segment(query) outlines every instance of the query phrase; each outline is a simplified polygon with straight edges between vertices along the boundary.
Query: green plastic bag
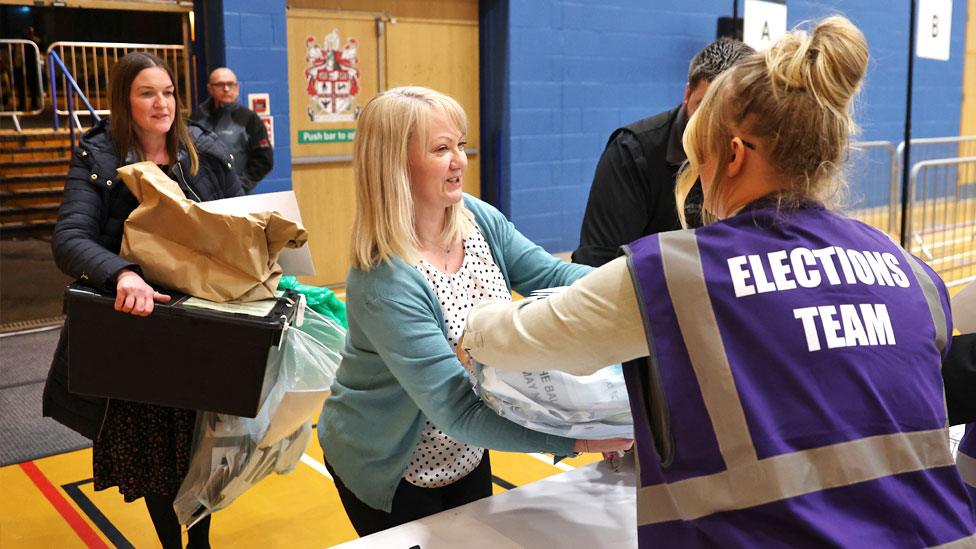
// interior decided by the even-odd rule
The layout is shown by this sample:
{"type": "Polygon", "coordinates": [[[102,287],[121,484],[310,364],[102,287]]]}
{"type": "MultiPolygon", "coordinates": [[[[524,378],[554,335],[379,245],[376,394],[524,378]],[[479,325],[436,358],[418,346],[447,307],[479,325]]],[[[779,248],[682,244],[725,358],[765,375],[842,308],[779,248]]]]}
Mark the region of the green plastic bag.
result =
{"type": "Polygon", "coordinates": [[[313,310],[335,321],[344,328],[348,328],[345,303],[338,298],[330,288],[300,284],[295,276],[283,276],[278,285],[278,290],[293,290],[306,296],[307,306],[313,310]]]}

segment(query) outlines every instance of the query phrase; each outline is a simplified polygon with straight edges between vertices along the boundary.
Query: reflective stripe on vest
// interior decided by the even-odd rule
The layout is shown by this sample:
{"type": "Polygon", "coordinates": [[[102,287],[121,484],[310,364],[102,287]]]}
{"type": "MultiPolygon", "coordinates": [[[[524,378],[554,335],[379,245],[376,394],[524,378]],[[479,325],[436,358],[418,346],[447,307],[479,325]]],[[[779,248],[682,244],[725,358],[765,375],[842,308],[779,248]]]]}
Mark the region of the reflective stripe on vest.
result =
{"type": "Polygon", "coordinates": [[[690,231],[661,234],[660,243],[662,261],[669,292],[672,297],[677,320],[706,406],[721,453],[729,470],[757,462],[757,456],[748,428],[744,412],[737,396],[730,398],[730,390],[735,384],[729,363],[723,347],[712,343],[722,341],[704,277],[696,236],[690,231]],[[681,235],[674,239],[670,234],[681,235]]]}
{"type": "Polygon", "coordinates": [[[956,461],[958,470],[963,480],[970,489],[971,493],[976,492],[976,423],[967,425],[965,433],[959,443],[956,461]]]}
{"type": "Polygon", "coordinates": [[[976,534],[950,542],[929,548],[932,549],[963,549],[967,548],[971,549],[976,547],[976,534]]]}
{"type": "Polygon", "coordinates": [[[957,467],[965,483],[972,487],[976,488],[976,459],[961,452],[957,453],[957,467]]]}
{"type": "MultiPolygon", "coordinates": [[[[879,435],[766,458],[758,459],[720,333],[706,284],[696,234],[690,230],[659,234],[660,250],[665,278],[679,326],[726,469],[717,473],[638,488],[638,524],[642,526],[676,520],[692,520],[718,512],[741,509],[899,474],[952,465],[947,429],[940,429],[879,435]]],[[[933,281],[919,266],[916,275],[922,285],[939,335],[938,318],[942,319],[942,338],[945,332],[945,317],[933,281]],[[929,299],[928,289],[932,290],[933,299],[929,299]]]]}
{"type": "Polygon", "coordinates": [[[937,288],[930,276],[920,264],[918,259],[911,255],[901,247],[897,246],[898,250],[902,253],[906,262],[911,268],[919,283],[931,314],[936,333],[936,344],[941,353],[947,344],[947,329],[945,312],[942,305],[937,288]]]}

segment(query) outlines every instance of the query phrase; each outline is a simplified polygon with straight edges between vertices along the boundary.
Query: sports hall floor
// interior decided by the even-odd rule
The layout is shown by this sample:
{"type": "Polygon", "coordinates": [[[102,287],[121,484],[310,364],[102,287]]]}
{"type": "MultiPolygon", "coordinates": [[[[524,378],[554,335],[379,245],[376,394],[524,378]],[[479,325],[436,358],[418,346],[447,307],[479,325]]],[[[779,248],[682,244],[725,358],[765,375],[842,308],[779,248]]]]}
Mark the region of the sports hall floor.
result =
{"type": "MultiPolygon", "coordinates": [[[[29,548],[150,548],[159,546],[142,500],[127,505],[115,488],[95,493],[92,483],[91,448],[0,468],[0,549],[29,548]]],[[[296,470],[288,474],[266,478],[226,509],[215,514],[211,531],[211,545],[217,548],[323,548],[357,538],[343,510],[333,483],[322,463],[321,452],[314,438],[296,470]]],[[[495,479],[494,492],[498,493],[599,460],[597,455],[569,459],[553,467],[550,456],[518,454],[492,451],[491,458],[495,479]]]]}

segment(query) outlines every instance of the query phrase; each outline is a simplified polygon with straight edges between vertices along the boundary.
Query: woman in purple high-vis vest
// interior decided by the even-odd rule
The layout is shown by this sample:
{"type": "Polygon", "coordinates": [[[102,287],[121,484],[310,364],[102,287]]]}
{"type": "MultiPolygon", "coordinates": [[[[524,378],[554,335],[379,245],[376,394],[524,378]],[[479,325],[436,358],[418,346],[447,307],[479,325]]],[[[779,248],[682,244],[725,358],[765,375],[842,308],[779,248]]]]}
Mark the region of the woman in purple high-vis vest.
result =
{"type": "Polygon", "coordinates": [[[831,17],[818,22],[809,33],[790,32],[765,51],[744,59],[714,81],[683,137],[689,162],[678,181],[678,212],[691,183],[701,175],[707,226],[645,237],[625,247],[627,253],[546,300],[516,304],[485,303],[472,310],[461,348],[484,364],[507,369],[557,369],[585,375],[614,362],[624,362],[636,434],[638,539],[640,547],[976,547],[976,516],[950,452],[941,369],[953,333],[945,285],[932,270],[875,229],[830,210],[845,188],[842,172],[854,123],[849,112],[868,65],[868,49],[863,35],[847,18],[831,17]]]}

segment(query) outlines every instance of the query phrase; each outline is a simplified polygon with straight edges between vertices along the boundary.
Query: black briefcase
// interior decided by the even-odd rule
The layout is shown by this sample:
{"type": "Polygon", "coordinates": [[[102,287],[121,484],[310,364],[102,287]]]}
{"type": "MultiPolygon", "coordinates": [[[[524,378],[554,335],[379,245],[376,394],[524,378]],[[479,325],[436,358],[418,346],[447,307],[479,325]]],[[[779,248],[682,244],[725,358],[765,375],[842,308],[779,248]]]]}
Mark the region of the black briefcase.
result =
{"type": "Polygon", "coordinates": [[[68,390],[77,393],[181,408],[210,411],[254,418],[276,380],[277,372],[267,366],[269,350],[278,344],[297,311],[299,294],[289,291],[279,298],[265,316],[202,309],[188,304],[188,296],[163,290],[174,299],[168,304],[156,303],[153,313],[145,318],[113,310],[115,297],[76,282],[66,289],[65,308],[70,326],[68,346],[68,390]]]}

